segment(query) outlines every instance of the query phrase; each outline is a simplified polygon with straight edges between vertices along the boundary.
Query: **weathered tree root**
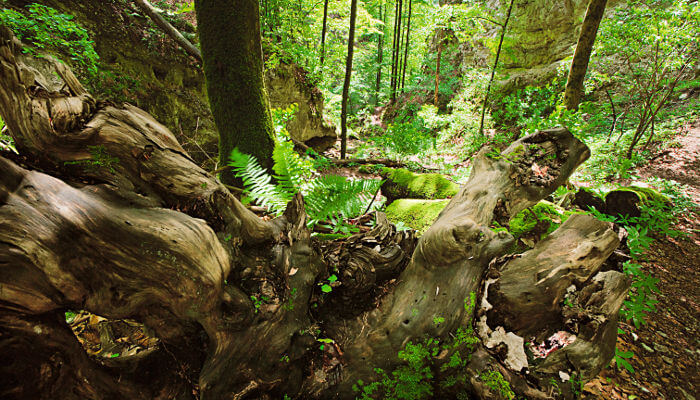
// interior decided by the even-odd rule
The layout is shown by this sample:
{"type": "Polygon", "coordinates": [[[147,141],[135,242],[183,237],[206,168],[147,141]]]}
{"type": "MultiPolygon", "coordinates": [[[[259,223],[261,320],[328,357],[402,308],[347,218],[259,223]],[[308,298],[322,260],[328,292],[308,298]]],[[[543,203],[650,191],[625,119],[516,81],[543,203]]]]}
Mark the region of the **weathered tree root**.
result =
{"type": "Polygon", "coordinates": [[[358,379],[373,380],[375,366],[389,372],[401,364],[396,354],[409,342],[428,337],[445,337],[473,320],[464,299],[482,291],[485,275],[491,283],[477,303],[493,305],[479,315],[489,329],[542,339],[561,330],[576,335],[576,340],[541,360],[513,361],[514,346],[496,344],[488,328],[469,365],[471,392],[485,399],[492,395],[476,377],[488,366],[500,371],[518,393],[538,399],[547,397],[547,379],[562,372],[589,380],[611,356],[615,338],[614,324],[626,283],[616,272],[597,272],[617,240],[610,227],[585,216],[575,216],[531,251],[487,271],[493,259],[505,255],[513,237],[490,229],[553,192],[589,154],[587,147],[563,128],[542,131],[518,140],[501,153],[485,148],[476,156],[471,177],[413,249],[412,239],[401,235],[379,215],[377,229],[351,239],[333,266],[325,265],[311,243],[301,196],[295,197],[282,218],[264,222],[242,206],[216,178],[194,165],[170,132],[137,107],[96,103],[64,65],[21,53],[21,44],[6,30],[0,30],[0,112],[28,165],[20,166],[0,156],[0,347],[14,354],[44,340],[42,324],[49,320],[52,335],[41,349],[54,355],[40,356],[31,350],[20,368],[0,367],[8,383],[7,397],[50,396],[63,388],[77,386],[62,398],[191,398],[196,391],[205,399],[277,396],[353,398],[352,386],[358,379]],[[60,318],[65,308],[82,309],[110,318],[132,318],[149,326],[162,342],[162,349],[132,365],[107,371],[86,356],[71,354],[80,347],[60,318]],[[347,272],[346,287],[326,295],[331,305],[335,297],[359,298],[375,283],[397,280],[372,300],[373,307],[345,315],[323,307],[311,317],[310,302],[318,296],[318,283],[334,267],[347,272]],[[168,359],[176,360],[153,387],[145,388],[137,380],[149,362],[168,359]],[[29,342],[19,341],[18,336],[34,331],[29,342]],[[321,350],[320,338],[334,341],[321,350]],[[412,252],[411,260],[404,269],[406,255],[412,252]],[[530,313],[542,319],[529,322],[530,313]],[[31,169],[42,164],[44,173],[31,169]],[[193,374],[198,382],[187,385],[193,374]]]}

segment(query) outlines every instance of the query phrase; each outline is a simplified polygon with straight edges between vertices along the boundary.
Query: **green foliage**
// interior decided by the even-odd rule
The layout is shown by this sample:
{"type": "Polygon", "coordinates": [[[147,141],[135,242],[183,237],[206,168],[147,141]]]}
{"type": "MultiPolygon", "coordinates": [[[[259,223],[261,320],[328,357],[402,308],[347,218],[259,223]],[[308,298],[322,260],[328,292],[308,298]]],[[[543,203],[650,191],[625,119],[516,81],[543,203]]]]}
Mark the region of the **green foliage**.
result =
{"type": "Polygon", "coordinates": [[[64,162],[64,165],[78,165],[84,167],[86,171],[94,173],[98,172],[100,169],[104,168],[108,170],[112,173],[116,173],[115,164],[118,164],[120,160],[118,157],[114,157],[108,154],[104,146],[100,145],[96,146],[87,146],[92,158],[84,160],[68,161],[64,162]]]}
{"type": "Polygon", "coordinates": [[[416,155],[424,153],[436,147],[435,137],[430,132],[423,128],[420,119],[416,118],[411,123],[395,123],[388,126],[386,133],[380,136],[370,137],[369,140],[375,145],[382,149],[388,156],[400,159],[407,155],[416,155]]]}
{"type": "Polygon", "coordinates": [[[5,123],[0,116],[0,150],[7,151],[11,151],[15,153],[18,153],[16,149],[15,144],[13,138],[4,132],[5,123]]]}
{"type": "MultiPolygon", "coordinates": [[[[0,22],[10,28],[20,39],[31,44],[36,48],[70,55],[74,69],[91,80],[98,78],[99,57],[86,30],[74,21],[72,16],[60,13],[55,9],[36,3],[27,6],[28,17],[17,11],[7,8],[0,10],[0,22]]],[[[33,48],[29,47],[24,49],[36,56],[37,54],[33,48]]]]}
{"type": "Polygon", "coordinates": [[[500,394],[500,396],[506,399],[515,399],[515,394],[511,388],[509,383],[505,380],[503,376],[499,371],[491,370],[487,370],[480,373],[479,378],[486,386],[496,393],[500,394]]]}
{"type": "Polygon", "coordinates": [[[635,371],[631,364],[626,360],[634,357],[634,352],[630,351],[623,352],[616,348],[614,357],[615,363],[617,369],[624,368],[629,372],[633,374],[635,371]]]}
{"type": "Polygon", "coordinates": [[[565,84],[565,78],[558,77],[544,86],[540,87],[528,86],[496,99],[495,103],[493,107],[492,117],[497,125],[517,126],[518,128],[525,129],[529,134],[535,126],[540,124],[542,120],[548,118],[554,111],[557,106],[561,101],[561,96],[563,88],[565,84]]]}
{"type": "Polygon", "coordinates": [[[334,225],[342,227],[344,219],[357,217],[364,212],[381,184],[380,180],[351,180],[343,176],[333,175],[316,176],[311,164],[308,160],[303,159],[294,151],[292,143],[288,141],[279,141],[273,152],[275,178],[276,183],[272,182],[273,178],[262,168],[254,157],[242,153],[236,149],[231,153],[230,164],[238,178],[243,180],[246,195],[252,198],[259,205],[267,207],[274,214],[281,214],[296,192],[300,192],[304,195],[310,226],[322,221],[329,221],[334,225]]]}
{"type": "Polygon", "coordinates": [[[655,306],[658,302],[654,294],[660,291],[656,285],[659,280],[646,273],[638,262],[644,258],[644,253],[654,240],[653,236],[676,236],[681,233],[670,228],[676,219],[673,213],[674,208],[667,199],[651,189],[641,190],[647,188],[637,188],[642,194],[646,193],[639,205],[641,213],[640,217],[616,217],[602,214],[594,209],[590,210],[591,214],[604,221],[616,222],[623,226],[628,232],[627,243],[632,259],[624,264],[623,270],[632,280],[632,284],[628,299],[624,303],[620,313],[622,318],[631,322],[637,328],[646,323],[648,313],[657,311],[655,306]]]}
{"type": "Polygon", "coordinates": [[[25,14],[9,8],[0,9],[0,23],[10,28],[27,46],[22,50],[38,57],[47,52],[54,54],[71,65],[72,70],[91,91],[107,96],[114,100],[127,100],[123,93],[125,89],[138,87],[138,83],[135,79],[113,73],[105,69],[102,64],[87,30],[75,21],[73,16],[61,13],[56,9],[36,3],[27,5],[25,14]]]}

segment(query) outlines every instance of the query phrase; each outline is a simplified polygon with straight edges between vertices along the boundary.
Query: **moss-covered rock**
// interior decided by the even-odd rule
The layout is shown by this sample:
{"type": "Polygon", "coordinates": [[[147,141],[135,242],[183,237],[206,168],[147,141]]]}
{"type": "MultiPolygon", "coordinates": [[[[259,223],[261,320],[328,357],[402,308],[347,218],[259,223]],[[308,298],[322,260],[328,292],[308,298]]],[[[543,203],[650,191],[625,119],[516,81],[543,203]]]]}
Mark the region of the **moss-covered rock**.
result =
{"type": "Polygon", "coordinates": [[[450,201],[449,199],[432,200],[418,199],[398,199],[390,204],[386,209],[386,213],[388,217],[392,222],[396,223],[400,222],[409,227],[416,230],[420,234],[424,233],[450,201]]]}
{"type": "Polygon", "coordinates": [[[459,186],[442,175],[434,173],[424,174],[414,173],[405,169],[383,168],[381,173],[386,179],[382,187],[382,194],[387,197],[389,203],[397,199],[405,198],[420,199],[444,199],[454,196],[459,190],[459,186]]]}
{"type": "Polygon", "coordinates": [[[626,215],[632,217],[637,217],[641,216],[641,212],[640,205],[645,204],[657,204],[666,205],[670,204],[670,200],[664,195],[654,189],[645,187],[635,186],[629,186],[616,189],[606,194],[605,199],[606,213],[615,216],[619,215],[622,216],[626,215]]]}

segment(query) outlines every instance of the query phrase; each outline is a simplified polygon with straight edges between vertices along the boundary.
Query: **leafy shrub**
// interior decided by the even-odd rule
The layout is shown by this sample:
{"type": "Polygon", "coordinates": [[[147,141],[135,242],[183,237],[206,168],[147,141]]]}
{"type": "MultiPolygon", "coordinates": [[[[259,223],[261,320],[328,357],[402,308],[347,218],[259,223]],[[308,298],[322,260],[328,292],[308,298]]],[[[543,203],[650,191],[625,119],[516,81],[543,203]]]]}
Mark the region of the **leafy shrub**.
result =
{"type": "MultiPolygon", "coordinates": [[[[20,12],[7,8],[0,10],[0,22],[10,28],[22,40],[32,44],[36,48],[70,55],[73,66],[79,74],[87,77],[91,81],[97,79],[99,74],[99,57],[93,46],[94,42],[90,40],[88,32],[80,25],[73,20],[73,16],[60,13],[56,9],[35,3],[27,6],[29,15],[25,16],[20,12]]],[[[25,47],[25,51],[35,53],[34,49],[30,47],[25,47]]]]}
{"type": "Polygon", "coordinates": [[[436,147],[435,137],[423,127],[421,118],[417,118],[409,123],[400,123],[390,124],[385,134],[383,135],[369,138],[373,143],[388,153],[396,156],[400,158],[405,155],[418,155],[436,147]]]}
{"type": "Polygon", "coordinates": [[[131,100],[124,94],[129,90],[136,89],[139,85],[138,81],[131,77],[120,75],[104,69],[87,30],[75,21],[73,16],[61,13],[57,9],[34,3],[27,6],[27,16],[15,10],[7,8],[0,10],[0,23],[10,28],[22,41],[33,46],[24,47],[23,51],[38,57],[40,52],[54,53],[64,60],[69,62],[73,70],[81,80],[92,92],[106,96],[115,101],[127,101],[131,100]]]}

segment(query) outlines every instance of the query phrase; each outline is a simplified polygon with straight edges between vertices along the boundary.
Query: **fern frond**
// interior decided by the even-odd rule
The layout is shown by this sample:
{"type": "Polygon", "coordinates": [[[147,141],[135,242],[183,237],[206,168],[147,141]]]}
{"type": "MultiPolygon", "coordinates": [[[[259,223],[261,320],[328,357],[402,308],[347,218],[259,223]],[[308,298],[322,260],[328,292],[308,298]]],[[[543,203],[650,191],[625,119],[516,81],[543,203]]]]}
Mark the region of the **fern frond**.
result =
{"type": "Polygon", "coordinates": [[[268,173],[258,162],[254,156],[242,153],[236,148],[231,153],[229,164],[234,170],[235,176],[242,179],[246,193],[257,203],[262,206],[266,206],[272,212],[276,214],[281,214],[292,197],[288,192],[280,191],[279,188],[271,183],[272,178],[268,173]]]}
{"type": "Polygon", "coordinates": [[[281,190],[287,193],[293,194],[301,190],[305,183],[307,183],[312,173],[313,168],[310,162],[301,158],[294,150],[292,141],[280,141],[275,146],[273,152],[273,160],[274,162],[273,169],[277,183],[281,190]]]}
{"type": "Polygon", "coordinates": [[[331,220],[337,218],[354,218],[364,212],[372,198],[381,184],[381,180],[350,180],[344,177],[336,175],[326,175],[313,181],[311,188],[306,195],[307,212],[311,221],[331,220]]]}

